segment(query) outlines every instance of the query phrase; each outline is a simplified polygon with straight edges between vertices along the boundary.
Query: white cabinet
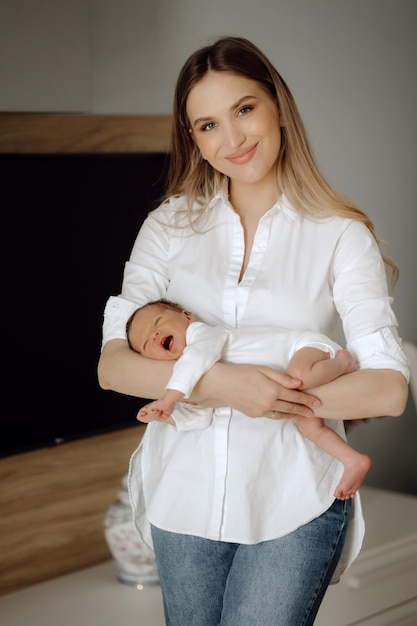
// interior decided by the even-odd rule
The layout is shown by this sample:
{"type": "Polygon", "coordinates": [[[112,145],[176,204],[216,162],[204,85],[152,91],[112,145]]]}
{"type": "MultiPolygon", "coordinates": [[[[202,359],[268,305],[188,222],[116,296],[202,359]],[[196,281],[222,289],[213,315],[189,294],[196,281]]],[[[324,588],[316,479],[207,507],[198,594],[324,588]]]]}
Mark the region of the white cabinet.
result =
{"type": "MultiPolygon", "coordinates": [[[[329,588],[314,626],[417,626],[417,498],[370,488],[363,488],[361,492],[367,528],[364,545],[360,556],[343,576],[340,583],[329,588]]],[[[139,590],[116,581],[116,565],[111,561],[0,597],[0,623],[5,626],[43,626],[59,622],[59,626],[89,625],[94,626],[114,626],[119,623],[125,626],[164,626],[162,599],[159,586],[151,586],[139,590]]]]}
{"type": "Polygon", "coordinates": [[[417,498],[393,492],[363,487],[361,491],[366,527],[366,533],[363,548],[357,559],[342,577],[339,583],[329,588],[319,612],[315,626],[417,626],[417,498]]]}

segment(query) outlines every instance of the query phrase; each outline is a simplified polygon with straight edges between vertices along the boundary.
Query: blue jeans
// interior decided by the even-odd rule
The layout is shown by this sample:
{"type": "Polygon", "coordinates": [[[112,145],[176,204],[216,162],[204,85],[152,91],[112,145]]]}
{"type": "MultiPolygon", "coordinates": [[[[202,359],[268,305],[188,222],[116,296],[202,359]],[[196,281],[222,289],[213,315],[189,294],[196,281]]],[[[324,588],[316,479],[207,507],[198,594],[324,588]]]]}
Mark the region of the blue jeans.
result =
{"type": "Polygon", "coordinates": [[[331,507],[322,515],[288,535],[278,539],[251,545],[215,541],[203,538],[173,533],[152,527],[152,534],[164,603],[166,626],[312,626],[318,610],[342,551],[350,517],[351,501],[335,500],[331,507]]]}

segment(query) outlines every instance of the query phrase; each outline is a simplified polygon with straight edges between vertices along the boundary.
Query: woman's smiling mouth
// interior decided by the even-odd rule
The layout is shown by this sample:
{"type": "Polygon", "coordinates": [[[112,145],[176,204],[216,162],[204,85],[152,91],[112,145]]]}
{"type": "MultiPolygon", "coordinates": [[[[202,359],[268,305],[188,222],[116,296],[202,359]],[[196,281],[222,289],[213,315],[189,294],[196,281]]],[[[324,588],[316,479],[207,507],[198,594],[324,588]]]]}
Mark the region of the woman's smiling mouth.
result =
{"type": "Polygon", "coordinates": [[[225,157],[225,159],[231,162],[231,163],[239,165],[244,164],[250,161],[254,155],[258,146],[258,143],[242,150],[237,151],[225,157]]]}

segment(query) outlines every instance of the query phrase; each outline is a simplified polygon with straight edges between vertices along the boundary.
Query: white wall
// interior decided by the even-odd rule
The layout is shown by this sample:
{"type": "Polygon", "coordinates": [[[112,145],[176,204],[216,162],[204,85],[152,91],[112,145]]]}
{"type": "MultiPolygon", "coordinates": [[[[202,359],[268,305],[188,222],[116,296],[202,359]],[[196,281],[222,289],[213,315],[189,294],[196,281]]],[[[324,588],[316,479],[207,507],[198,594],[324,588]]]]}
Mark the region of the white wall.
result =
{"type": "MultiPolygon", "coordinates": [[[[417,42],[417,3],[413,0],[260,0],[211,0],[160,0],[150,5],[132,0],[92,0],[93,77],[92,106],[96,113],[169,113],[176,76],[186,57],[198,47],[223,34],[241,35],[250,38],[265,51],[281,72],[295,95],[311,138],[314,150],[324,173],[337,188],[348,195],[372,217],[380,237],[390,242],[391,253],[402,272],[395,293],[395,307],[402,337],[417,344],[417,204],[415,186],[417,155],[417,95],[416,80],[417,42]]],[[[353,429],[349,438],[356,447],[371,454],[374,462],[367,483],[417,494],[417,471],[415,457],[417,426],[415,407],[411,399],[403,418],[384,418],[353,429]]]]}
{"type": "MultiPolygon", "coordinates": [[[[416,80],[417,42],[417,2],[413,0],[249,0],[90,0],[1,0],[0,14],[0,110],[5,110],[14,101],[16,110],[66,110],[85,110],[94,113],[170,113],[175,78],[185,58],[196,48],[223,34],[241,35],[250,38],[265,51],[281,72],[295,95],[323,172],[335,187],[351,197],[374,220],[379,236],[391,243],[391,253],[401,270],[400,280],[395,292],[395,306],[403,338],[417,344],[417,206],[415,185],[417,156],[417,95],[416,80]],[[34,6],[52,19],[34,20],[34,6]],[[78,95],[76,103],[69,94],[75,91],[78,95]],[[55,90],[55,77],[61,87],[55,90]],[[84,44],[87,35],[89,43],[88,50],[84,44]],[[51,57],[50,68],[44,61],[51,57]],[[68,48],[69,36],[74,48],[68,48]],[[33,69],[28,75],[27,63],[33,69]]],[[[411,401],[405,416],[399,419],[373,420],[372,425],[359,427],[352,435],[356,445],[371,453],[374,458],[371,480],[388,486],[417,493],[415,450],[417,423],[414,405],[411,401]]]]}
{"type": "Polygon", "coordinates": [[[21,112],[34,111],[85,111],[91,107],[90,94],[90,48],[89,25],[89,4],[87,0],[0,0],[0,111],[17,111],[21,112]]]}
{"type": "Polygon", "coordinates": [[[404,338],[417,343],[416,251],[417,227],[417,203],[414,187],[415,165],[417,161],[417,89],[415,65],[417,60],[417,3],[413,0],[260,0],[211,0],[158,0],[150,5],[134,0],[91,0],[92,62],[92,110],[96,113],[170,113],[175,79],[184,60],[194,49],[209,42],[220,34],[234,34],[249,37],[266,52],[281,72],[295,95],[311,138],[314,150],[324,173],[337,188],[348,195],[372,217],[380,237],[389,241],[392,255],[400,267],[402,275],[395,294],[397,302],[396,308],[404,338]]]}

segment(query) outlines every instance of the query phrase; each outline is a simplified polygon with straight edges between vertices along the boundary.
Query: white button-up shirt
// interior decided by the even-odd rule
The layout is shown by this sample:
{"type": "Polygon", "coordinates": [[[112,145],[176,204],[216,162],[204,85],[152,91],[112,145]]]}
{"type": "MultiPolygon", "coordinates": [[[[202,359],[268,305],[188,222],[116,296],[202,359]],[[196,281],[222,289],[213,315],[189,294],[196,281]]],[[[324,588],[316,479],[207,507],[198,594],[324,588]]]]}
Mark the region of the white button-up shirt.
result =
{"type": "MultiPolygon", "coordinates": [[[[222,359],[235,363],[247,363],[265,365],[285,373],[289,362],[296,351],[306,347],[312,347],[327,353],[333,359],[341,347],[322,334],[274,327],[240,327],[236,329],[227,329],[223,326],[210,326],[200,321],[193,321],[187,326],[185,335],[186,344],[180,358],[176,360],[171,377],[166,385],[166,389],[174,389],[182,393],[185,399],[189,397],[200,378],[217,362],[222,359]]],[[[213,409],[177,402],[172,413],[176,429],[181,431],[206,428],[212,421],[213,409]]]]}
{"type": "MultiPolygon", "coordinates": [[[[142,226],[125,269],[121,296],[110,298],[106,306],[103,330],[103,343],[113,338],[125,338],[125,322],[137,306],[162,297],[176,302],[207,323],[235,328],[265,325],[320,332],[341,343],[341,319],[346,345],[362,367],[393,368],[409,376],[407,364],[396,329],[397,323],[387,291],[384,266],[378,246],[366,226],[358,221],[339,217],[313,220],[299,215],[283,196],[259,221],[247,269],[239,281],[244,254],[244,234],[240,219],[222,193],[211,201],[198,233],[187,225],[184,197],[173,199],[151,213],[142,226]]],[[[332,504],[334,490],[343,472],[343,466],[300,434],[293,420],[254,419],[230,408],[214,409],[211,425],[203,430],[178,432],[169,424],[154,422],[148,425],[139,449],[132,457],[130,469],[130,494],[138,525],[150,545],[149,522],[166,530],[221,540],[249,544],[280,537],[320,515],[332,504]]],[[[356,495],[353,517],[343,555],[334,578],[338,577],[359,552],[364,532],[360,498],[356,495]]],[[[343,422],[329,420],[328,425],[344,436],[343,422]]]]}

